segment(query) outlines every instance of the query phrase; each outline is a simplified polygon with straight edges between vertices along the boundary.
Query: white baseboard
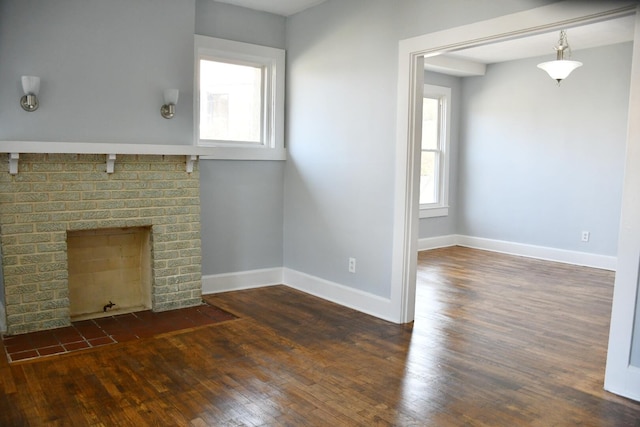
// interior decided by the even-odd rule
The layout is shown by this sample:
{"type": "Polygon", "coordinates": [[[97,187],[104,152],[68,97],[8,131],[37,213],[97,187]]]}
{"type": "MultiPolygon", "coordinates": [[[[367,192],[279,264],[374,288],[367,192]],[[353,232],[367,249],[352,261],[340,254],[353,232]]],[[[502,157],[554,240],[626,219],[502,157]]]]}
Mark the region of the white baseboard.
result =
{"type": "Polygon", "coordinates": [[[640,402],[640,390],[638,387],[638,380],[640,377],[640,368],[630,365],[624,369],[615,374],[605,378],[604,389],[609,392],[640,402]]]}
{"type": "Polygon", "coordinates": [[[7,330],[6,313],[4,305],[0,301],[0,334],[4,334],[7,330]]]}
{"type": "Polygon", "coordinates": [[[450,235],[433,238],[420,239],[418,244],[419,250],[424,250],[457,245],[467,247],[508,254],[552,261],[607,270],[615,271],[617,264],[617,257],[574,251],[510,242],[490,239],[459,235],[450,235]]]}
{"type": "Polygon", "coordinates": [[[211,294],[223,292],[263,287],[283,284],[283,268],[273,268],[248,271],[202,276],[202,295],[211,294]]]}
{"type": "Polygon", "coordinates": [[[381,297],[373,294],[352,288],[333,282],[303,273],[292,269],[284,268],[284,282],[287,286],[338,304],[373,316],[387,321],[394,322],[392,314],[393,312],[390,299],[381,297]]]}
{"type": "Polygon", "coordinates": [[[382,319],[392,321],[392,309],[390,299],[381,297],[362,291],[287,268],[272,268],[267,269],[202,276],[202,294],[204,295],[239,290],[258,288],[282,284],[292,288],[382,319]]]}
{"type": "Polygon", "coordinates": [[[426,238],[419,239],[418,244],[418,250],[420,251],[440,248],[454,246],[456,245],[456,235],[448,235],[446,236],[441,236],[426,238]]]}
{"type": "MultiPolygon", "coordinates": [[[[282,284],[301,291],[382,319],[394,322],[393,309],[390,299],[382,297],[294,270],[280,267],[275,268],[202,276],[202,295],[231,291],[264,287],[282,284]]],[[[450,235],[431,238],[420,239],[418,244],[419,250],[425,250],[458,245],[467,247],[508,254],[615,271],[617,261],[616,257],[606,256],[496,240],[457,235],[450,235]]],[[[4,320],[3,314],[0,318],[0,331],[4,320]]],[[[5,310],[0,303],[0,315],[5,310]]]]}

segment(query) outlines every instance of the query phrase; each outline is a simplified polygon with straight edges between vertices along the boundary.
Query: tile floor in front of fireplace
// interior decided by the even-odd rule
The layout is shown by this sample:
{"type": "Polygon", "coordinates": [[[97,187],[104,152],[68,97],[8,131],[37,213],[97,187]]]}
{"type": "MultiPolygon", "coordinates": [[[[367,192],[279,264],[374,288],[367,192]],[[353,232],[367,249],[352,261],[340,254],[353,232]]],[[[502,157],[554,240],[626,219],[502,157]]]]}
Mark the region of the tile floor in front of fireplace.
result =
{"type": "Polygon", "coordinates": [[[41,357],[55,355],[117,343],[150,337],[164,333],[236,319],[236,316],[207,303],[199,306],[162,312],[144,311],[101,318],[97,319],[74,322],[68,327],[17,335],[2,337],[7,358],[9,362],[24,361],[41,357]]]}

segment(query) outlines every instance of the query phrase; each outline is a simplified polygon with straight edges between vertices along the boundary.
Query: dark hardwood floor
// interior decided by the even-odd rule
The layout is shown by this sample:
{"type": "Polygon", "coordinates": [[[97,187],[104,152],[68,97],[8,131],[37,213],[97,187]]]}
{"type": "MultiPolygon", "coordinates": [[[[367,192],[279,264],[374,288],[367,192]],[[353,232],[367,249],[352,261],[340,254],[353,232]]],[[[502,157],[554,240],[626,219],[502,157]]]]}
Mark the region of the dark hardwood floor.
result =
{"type": "Polygon", "coordinates": [[[237,315],[239,319],[168,335],[23,363],[0,362],[0,426],[78,425],[113,426],[458,426],[640,426],[640,405],[602,390],[614,273],[455,247],[420,253],[416,318],[413,325],[394,325],[281,286],[206,296],[207,301],[237,315]]]}

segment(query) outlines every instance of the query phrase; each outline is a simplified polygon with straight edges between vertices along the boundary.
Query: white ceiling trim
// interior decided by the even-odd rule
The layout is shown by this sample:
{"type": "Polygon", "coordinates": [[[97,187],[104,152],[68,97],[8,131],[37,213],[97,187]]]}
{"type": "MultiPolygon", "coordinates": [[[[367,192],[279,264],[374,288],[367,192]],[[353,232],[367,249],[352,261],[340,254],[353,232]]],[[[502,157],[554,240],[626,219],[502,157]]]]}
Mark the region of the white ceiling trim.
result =
{"type": "Polygon", "coordinates": [[[446,74],[460,77],[481,76],[485,75],[486,71],[486,64],[478,62],[471,61],[450,56],[441,55],[437,56],[428,57],[424,59],[424,66],[426,70],[437,72],[442,74],[446,74]]]}
{"type": "Polygon", "coordinates": [[[215,0],[221,3],[225,3],[252,9],[271,13],[284,16],[290,16],[317,5],[327,0],[215,0]]]}
{"type": "MultiPolygon", "coordinates": [[[[455,64],[452,60],[462,60],[475,65],[490,64],[514,60],[548,55],[549,60],[555,59],[555,52],[553,48],[558,42],[559,30],[545,33],[449,52],[442,55],[429,58],[425,58],[425,69],[442,73],[460,76],[481,75],[483,74],[469,74],[467,67],[445,71],[434,58],[447,58],[450,64],[455,64]]],[[[568,40],[574,54],[574,59],[579,60],[579,50],[633,41],[635,22],[635,15],[631,15],[575,27],[567,28],[568,40]]]]}

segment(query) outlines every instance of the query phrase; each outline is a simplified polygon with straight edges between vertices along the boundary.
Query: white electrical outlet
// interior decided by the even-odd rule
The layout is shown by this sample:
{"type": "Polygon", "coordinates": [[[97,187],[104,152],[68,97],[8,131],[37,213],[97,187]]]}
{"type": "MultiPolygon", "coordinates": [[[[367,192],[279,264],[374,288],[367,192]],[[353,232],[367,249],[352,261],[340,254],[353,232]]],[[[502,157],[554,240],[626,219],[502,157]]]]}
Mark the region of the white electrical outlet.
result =
{"type": "Polygon", "coordinates": [[[581,238],[582,242],[588,242],[590,238],[590,232],[588,231],[582,231],[582,236],[581,238]]]}
{"type": "Polygon", "coordinates": [[[348,269],[349,272],[351,273],[355,273],[356,271],[356,259],[354,258],[349,258],[348,269]]]}

